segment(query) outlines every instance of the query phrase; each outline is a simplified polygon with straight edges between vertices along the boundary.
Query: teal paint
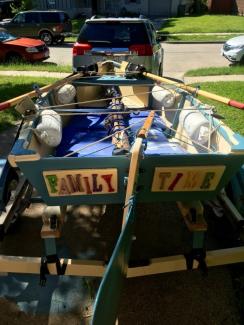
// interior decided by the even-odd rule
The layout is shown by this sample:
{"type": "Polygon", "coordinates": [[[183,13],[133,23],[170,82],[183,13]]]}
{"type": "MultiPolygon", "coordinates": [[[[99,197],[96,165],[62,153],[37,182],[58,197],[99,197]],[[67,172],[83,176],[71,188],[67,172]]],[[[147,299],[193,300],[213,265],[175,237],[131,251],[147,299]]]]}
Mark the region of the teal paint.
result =
{"type": "Polygon", "coordinates": [[[195,231],[194,233],[193,231],[192,238],[192,247],[193,249],[197,249],[204,248],[205,246],[205,238],[206,232],[202,231],[195,231]]]}
{"type": "Polygon", "coordinates": [[[51,255],[55,255],[57,253],[56,248],[56,242],[55,238],[45,238],[44,241],[45,254],[46,256],[51,255]]]}
{"type": "Polygon", "coordinates": [[[133,233],[134,231],[135,217],[134,208],[135,204],[135,200],[133,198],[130,202],[130,206],[129,208],[125,225],[120,235],[115,248],[111,257],[101,284],[98,291],[97,296],[95,300],[94,313],[92,321],[92,325],[114,325],[116,320],[121,292],[124,281],[126,277],[131,246],[133,233]]]}

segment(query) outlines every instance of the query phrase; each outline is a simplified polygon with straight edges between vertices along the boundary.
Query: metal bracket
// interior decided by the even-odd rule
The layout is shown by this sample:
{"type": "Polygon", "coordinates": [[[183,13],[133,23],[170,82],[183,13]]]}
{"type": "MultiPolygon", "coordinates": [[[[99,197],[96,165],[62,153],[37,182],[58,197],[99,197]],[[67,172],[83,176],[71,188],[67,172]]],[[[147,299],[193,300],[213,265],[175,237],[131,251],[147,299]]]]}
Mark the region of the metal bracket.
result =
{"type": "Polygon", "coordinates": [[[198,263],[198,269],[200,269],[202,273],[202,274],[206,276],[208,274],[208,270],[207,265],[205,260],[206,256],[206,252],[204,249],[194,248],[191,252],[184,255],[186,260],[187,269],[190,270],[194,269],[193,268],[193,263],[195,259],[198,263]]]}
{"type": "Polygon", "coordinates": [[[62,264],[61,264],[60,260],[56,254],[52,255],[49,255],[41,258],[40,273],[40,283],[39,281],[40,286],[45,286],[47,279],[46,280],[46,275],[50,274],[48,267],[48,264],[56,264],[56,267],[57,275],[64,275],[66,270],[67,265],[67,261],[64,260],[62,264]]]}

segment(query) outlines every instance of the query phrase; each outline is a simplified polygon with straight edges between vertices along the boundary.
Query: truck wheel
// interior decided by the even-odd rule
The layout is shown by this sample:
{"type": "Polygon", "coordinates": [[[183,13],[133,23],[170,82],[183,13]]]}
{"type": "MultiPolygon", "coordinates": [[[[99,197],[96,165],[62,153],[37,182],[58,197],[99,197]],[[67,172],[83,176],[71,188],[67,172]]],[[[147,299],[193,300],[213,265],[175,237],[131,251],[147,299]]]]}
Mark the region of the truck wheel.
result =
{"type": "Polygon", "coordinates": [[[40,39],[44,42],[45,42],[46,45],[51,45],[53,42],[53,37],[51,33],[47,31],[43,32],[40,34],[40,39]]]}

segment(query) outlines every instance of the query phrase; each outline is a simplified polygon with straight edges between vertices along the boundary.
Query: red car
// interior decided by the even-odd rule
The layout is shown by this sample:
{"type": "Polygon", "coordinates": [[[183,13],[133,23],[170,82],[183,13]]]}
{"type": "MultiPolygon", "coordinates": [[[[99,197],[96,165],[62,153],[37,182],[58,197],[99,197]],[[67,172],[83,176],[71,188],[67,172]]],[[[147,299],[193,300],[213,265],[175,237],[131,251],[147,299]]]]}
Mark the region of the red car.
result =
{"type": "Polygon", "coordinates": [[[22,60],[30,62],[41,61],[45,60],[49,58],[49,50],[43,41],[35,39],[27,38],[19,38],[9,33],[6,29],[0,28],[0,61],[7,61],[22,60]]]}

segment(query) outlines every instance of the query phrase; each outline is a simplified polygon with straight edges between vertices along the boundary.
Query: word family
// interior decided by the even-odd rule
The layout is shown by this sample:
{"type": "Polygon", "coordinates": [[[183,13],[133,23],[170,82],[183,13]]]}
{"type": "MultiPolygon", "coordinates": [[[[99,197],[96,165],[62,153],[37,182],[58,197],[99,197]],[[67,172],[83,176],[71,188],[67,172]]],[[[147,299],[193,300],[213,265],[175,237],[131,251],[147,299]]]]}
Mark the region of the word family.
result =
{"type": "Polygon", "coordinates": [[[117,193],[117,169],[85,169],[81,170],[71,170],[49,171],[44,171],[43,174],[48,191],[50,196],[59,196],[82,195],[107,194],[117,193]]]}

